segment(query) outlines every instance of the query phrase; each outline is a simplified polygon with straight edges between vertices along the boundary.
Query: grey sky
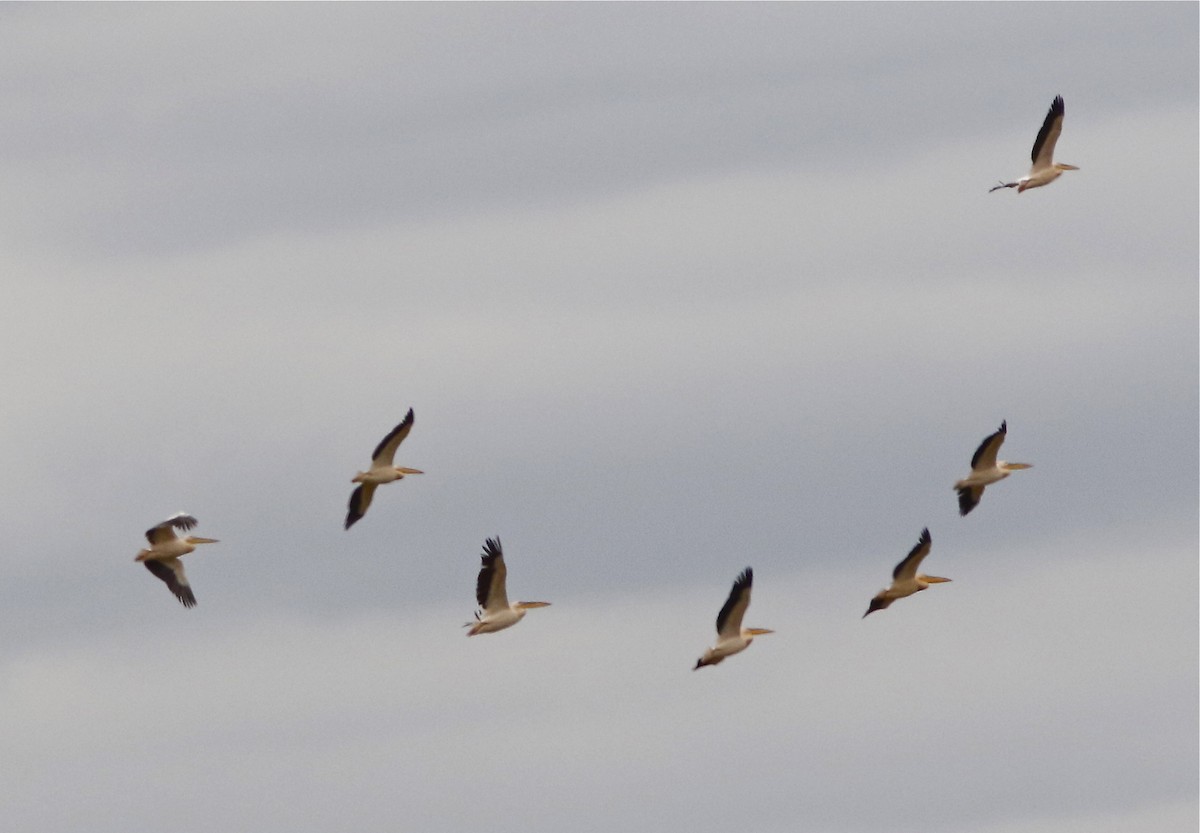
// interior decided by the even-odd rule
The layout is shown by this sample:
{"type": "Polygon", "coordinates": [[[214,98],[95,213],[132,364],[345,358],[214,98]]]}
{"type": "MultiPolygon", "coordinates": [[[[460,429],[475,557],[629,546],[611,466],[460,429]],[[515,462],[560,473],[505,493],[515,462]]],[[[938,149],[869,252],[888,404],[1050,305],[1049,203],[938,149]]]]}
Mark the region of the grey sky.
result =
{"type": "Polygon", "coordinates": [[[0,182],[0,391],[4,552],[0,565],[0,792],[13,830],[328,831],[916,831],[1041,833],[1193,830],[1197,821],[1198,22],[1196,5],[7,5],[0,7],[0,182]],[[200,606],[187,612],[133,559],[147,527],[183,508],[219,543],[186,561],[200,606]],[[554,601],[509,632],[464,640],[480,546],[492,534],[505,541],[512,597],[554,601]],[[397,459],[428,474],[381,489],[366,519],[342,531],[350,478],[410,405],[417,423],[397,459]],[[777,630],[720,667],[691,673],[734,576],[751,564],[757,580],[747,623],[777,630]],[[1002,418],[1010,425],[1003,457],[1036,464],[991,489],[973,515],[959,519],[951,486],[1002,418]],[[1033,138],[1054,94],[1068,107],[1057,158],[1082,168],[1038,191],[986,193],[994,181],[1024,174],[1033,138]],[[928,570],[955,580],[862,621],[859,616],[925,525],[933,534],[928,570]]]}

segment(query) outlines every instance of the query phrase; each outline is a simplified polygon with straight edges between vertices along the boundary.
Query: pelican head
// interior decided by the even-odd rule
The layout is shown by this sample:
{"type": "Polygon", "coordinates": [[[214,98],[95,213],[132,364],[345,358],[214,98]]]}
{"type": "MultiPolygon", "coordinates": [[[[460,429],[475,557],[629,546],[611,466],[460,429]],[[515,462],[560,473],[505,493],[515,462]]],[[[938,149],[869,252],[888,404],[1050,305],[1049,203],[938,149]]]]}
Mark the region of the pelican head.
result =
{"type": "Polygon", "coordinates": [[[517,602],[514,606],[516,610],[523,611],[529,609],[545,607],[549,606],[552,603],[540,601],[535,601],[531,602],[517,602]]]}
{"type": "Polygon", "coordinates": [[[868,610],[864,613],[863,618],[878,610],[886,609],[894,600],[886,596],[883,591],[871,600],[868,610]]]}

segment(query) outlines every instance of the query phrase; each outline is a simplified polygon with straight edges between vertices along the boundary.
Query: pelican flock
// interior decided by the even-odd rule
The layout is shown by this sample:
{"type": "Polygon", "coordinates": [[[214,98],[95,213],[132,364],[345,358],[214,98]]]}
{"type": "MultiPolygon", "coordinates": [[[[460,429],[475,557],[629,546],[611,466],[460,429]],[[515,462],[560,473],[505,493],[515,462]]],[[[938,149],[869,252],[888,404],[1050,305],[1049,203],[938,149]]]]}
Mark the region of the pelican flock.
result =
{"type": "MultiPolygon", "coordinates": [[[[196,600],[180,559],[202,544],[217,543],[215,539],[180,534],[196,527],[196,517],[180,512],[145,532],[149,545],[135,556],[155,576],[161,580],[187,609],[196,606],[196,600]]],[[[473,622],[466,623],[468,636],[505,630],[521,621],[528,610],[549,606],[545,601],[509,603],[506,588],[507,571],[500,539],[496,537],[485,540],[476,585],[478,608],[473,622]]],[[[409,408],[404,418],[376,445],[369,468],[356,474],[351,481],[357,485],[350,498],[344,529],[349,530],[368,511],[377,487],[423,471],[394,464],[395,453],[414,427],[414,410],[409,408]]],[[[723,662],[725,658],[744,651],[757,636],[774,633],[771,629],[742,627],[751,596],[754,571],[748,566],[736,579],[716,621],[717,639],[696,662],[693,670],[723,662]]],[[[1007,423],[1003,420],[998,430],[984,439],[972,457],[970,474],[955,483],[961,517],[970,513],[979,503],[986,487],[1008,477],[1011,472],[1032,467],[1028,464],[996,460],[1007,435],[1007,423]]],[[[1066,111],[1062,97],[1056,96],[1033,145],[1031,173],[1015,182],[1002,182],[990,190],[1015,187],[1019,192],[1051,183],[1065,171],[1079,168],[1052,161],[1066,111]]],[[[927,526],[914,547],[893,570],[891,584],[873,597],[862,619],[894,602],[951,579],[917,572],[933,546],[927,526]]]]}
{"type": "Polygon", "coordinates": [[[377,486],[403,479],[406,475],[423,474],[422,470],[395,466],[393,461],[397,449],[410,432],[414,421],[414,412],[410,407],[404,419],[383,438],[374,451],[371,464],[367,472],[359,471],[351,481],[360,484],[353,492],[350,499],[344,528],[347,530],[365,515],[371,503],[377,486]]]}
{"type": "Polygon", "coordinates": [[[1032,164],[1029,174],[1014,182],[1001,182],[989,189],[989,193],[1005,188],[1017,188],[1018,192],[1046,185],[1058,178],[1064,171],[1080,169],[1072,165],[1053,162],[1053,155],[1057,141],[1061,133],[1065,109],[1062,97],[1056,96],[1046,116],[1032,149],[1032,164]]]}
{"type": "Polygon", "coordinates": [[[983,494],[985,487],[1008,477],[1011,472],[1031,468],[1032,464],[1020,463],[1012,463],[997,460],[997,454],[1007,435],[1006,419],[997,431],[990,435],[983,441],[974,454],[971,461],[971,472],[967,477],[957,482],[954,487],[958,494],[960,515],[965,516],[977,506],[983,494]]]}
{"type": "Polygon", "coordinates": [[[706,666],[719,664],[727,657],[745,650],[756,636],[773,633],[773,630],[761,628],[742,628],[742,622],[750,601],[753,579],[753,570],[749,566],[736,578],[727,601],[721,609],[716,620],[717,642],[705,651],[692,670],[697,670],[706,666]]]}
{"type": "Polygon", "coordinates": [[[152,574],[161,579],[184,606],[190,608],[196,606],[196,600],[187,578],[180,557],[192,553],[199,544],[218,543],[217,539],[192,536],[180,537],[175,530],[186,531],[193,529],[197,523],[196,518],[185,513],[178,513],[145,532],[150,547],[140,551],[134,560],[143,563],[152,574]]]}
{"type": "Polygon", "coordinates": [[[918,542],[903,560],[897,564],[893,572],[893,581],[889,587],[879,592],[871,601],[863,618],[878,610],[886,609],[897,599],[904,598],[926,589],[932,584],[952,581],[951,579],[917,573],[921,563],[931,550],[931,538],[928,528],[924,528],[918,542]]]}
{"type": "Polygon", "coordinates": [[[524,617],[527,610],[549,606],[549,602],[540,601],[508,603],[506,587],[506,567],[499,537],[486,539],[481,557],[481,565],[476,584],[476,598],[480,609],[475,614],[475,621],[463,625],[469,628],[468,637],[483,633],[490,633],[505,629],[517,623],[524,617]]]}

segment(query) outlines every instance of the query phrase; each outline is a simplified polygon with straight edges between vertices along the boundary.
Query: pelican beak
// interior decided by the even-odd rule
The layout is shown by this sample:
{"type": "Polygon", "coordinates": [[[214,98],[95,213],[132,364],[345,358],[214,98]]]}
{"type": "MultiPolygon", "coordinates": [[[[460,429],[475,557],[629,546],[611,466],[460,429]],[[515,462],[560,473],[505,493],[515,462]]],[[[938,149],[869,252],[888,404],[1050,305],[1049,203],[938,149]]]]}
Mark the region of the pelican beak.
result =
{"type": "Polygon", "coordinates": [[[1057,167],[1058,167],[1062,170],[1080,170],[1078,167],[1064,163],[1060,163],[1057,167]]]}
{"type": "Polygon", "coordinates": [[[748,633],[755,636],[774,633],[774,631],[770,629],[758,628],[748,628],[748,633]]]}
{"type": "Polygon", "coordinates": [[[220,541],[217,539],[206,538],[200,537],[191,537],[190,542],[194,544],[202,544],[217,543],[220,541]]]}
{"type": "Polygon", "coordinates": [[[416,474],[423,474],[423,471],[411,468],[397,467],[397,471],[405,475],[416,474]]]}
{"type": "Polygon", "coordinates": [[[550,602],[518,602],[516,607],[520,609],[525,609],[538,608],[550,606],[550,602]]]}
{"type": "Polygon", "coordinates": [[[942,583],[951,582],[952,580],[948,578],[932,576],[925,576],[923,580],[930,584],[937,583],[942,583]]]}
{"type": "Polygon", "coordinates": [[[1009,470],[1020,470],[1032,468],[1032,464],[1018,463],[1008,463],[1005,467],[1009,470]]]}

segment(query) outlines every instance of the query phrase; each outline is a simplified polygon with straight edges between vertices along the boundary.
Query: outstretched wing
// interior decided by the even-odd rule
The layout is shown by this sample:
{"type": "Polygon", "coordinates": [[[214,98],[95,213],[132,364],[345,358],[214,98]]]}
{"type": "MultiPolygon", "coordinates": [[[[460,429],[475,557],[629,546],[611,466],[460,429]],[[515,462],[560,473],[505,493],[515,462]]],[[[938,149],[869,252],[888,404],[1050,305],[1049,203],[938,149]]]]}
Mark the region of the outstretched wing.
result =
{"type": "Polygon", "coordinates": [[[728,598],[718,615],[716,622],[716,630],[720,638],[740,635],[744,614],[749,605],[753,579],[753,570],[748,566],[737,578],[734,583],[728,598]]]}
{"type": "Polygon", "coordinates": [[[965,516],[976,507],[979,503],[985,487],[982,486],[957,487],[960,512],[960,516],[965,516]]]}
{"type": "Polygon", "coordinates": [[[1061,133],[1065,109],[1064,102],[1061,96],[1056,96],[1047,114],[1033,146],[1031,155],[1033,171],[1039,170],[1053,166],[1053,155],[1057,141],[1061,133]]]}
{"type": "Polygon", "coordinates": [[[396,450],[400,444],[408,435],[413,425],[414,419],[414,413],[411,407],[402,422],[395,426],[388,435],[383,438],[376,448],[372,456],[373,464],[377,465],[392,466],[396,450]]]}
{"type": "Polygon", "coordinates": [[[362,483],[352,493],[350,500],[344,528],[347,530],[364,516],[371,503],[377,484],[371,483],[362,483]]]}
{"type": "Polygon", "coordinates": [[[150,572],[165,583],[171,591],[187,609],[196,606],[196,599],[185,575],[182,563],[176,558],[162,560],[150,559],[143,562],[150,572]]]}
{"type": "Polygon", "coordinates": [[[893,580],[912,580],[916,575],[921,562],[929,553],[931,549],[931,538],[928,528],[925,528],[922,533],[918,542],[903,560],[897,564],[893,572],[893,580]]]}
{"type": "Polygon", "coordinates": [[[998,452],[1006,437],[1007,428],[1005,419],[997,432],[990,435],[983,441],[974,454],[971,461],[972,470],[990,469],[996,466],[998,452]]]}
{"type": "Polygon", "coordinates": [[[197,524],[196,518],[185,513],[179,513],[146,531],[146,538],[152,546],[169,541],[177,536],[175,530],[186,531],[194,528],[197,524]]]}
{"type": "Polygon", "coordinates": [[[479,607],[486,611],[507,609],[509,605],[506,593],[506,569],[500,539],[486,539],[481,557],[482,566],[477,578],[476,597],[479,607]]]}

